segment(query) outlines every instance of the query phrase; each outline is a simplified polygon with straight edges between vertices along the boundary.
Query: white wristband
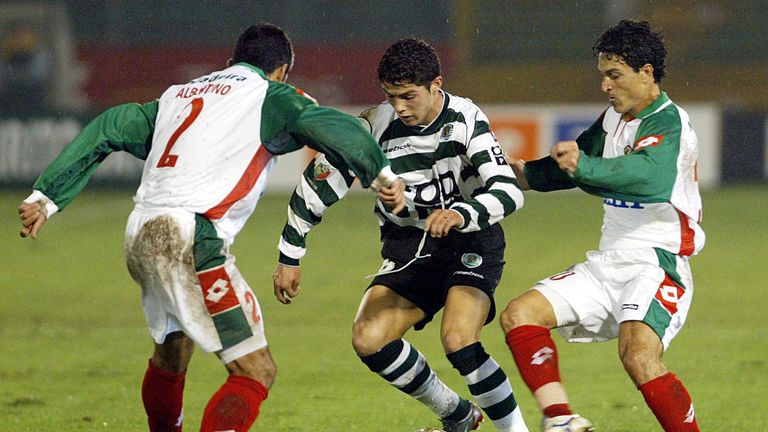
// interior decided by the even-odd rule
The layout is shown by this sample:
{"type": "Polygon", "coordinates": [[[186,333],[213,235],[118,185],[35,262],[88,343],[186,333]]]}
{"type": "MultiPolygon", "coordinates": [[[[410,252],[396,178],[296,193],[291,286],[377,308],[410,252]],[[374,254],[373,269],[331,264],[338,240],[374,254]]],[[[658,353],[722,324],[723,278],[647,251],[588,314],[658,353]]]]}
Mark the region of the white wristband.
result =
{"type": "Polygon", "coordinates": [[[41,192],[37,190],[33,190],[33,193],[26,198],[23,202],[28,204],[32,204],[38,202],[41,204],[44,213],[47,219],[48,219],[59,210],[58,206],[45,195],[41,192]]]}
{"type": "Polygon", "coordinates": [[[399,178],[392,170],[389,164],[382,169],[372,183],[371,188],[375,191],[379,191],[381,188],[389,186],[396,180],[399,178]]]}

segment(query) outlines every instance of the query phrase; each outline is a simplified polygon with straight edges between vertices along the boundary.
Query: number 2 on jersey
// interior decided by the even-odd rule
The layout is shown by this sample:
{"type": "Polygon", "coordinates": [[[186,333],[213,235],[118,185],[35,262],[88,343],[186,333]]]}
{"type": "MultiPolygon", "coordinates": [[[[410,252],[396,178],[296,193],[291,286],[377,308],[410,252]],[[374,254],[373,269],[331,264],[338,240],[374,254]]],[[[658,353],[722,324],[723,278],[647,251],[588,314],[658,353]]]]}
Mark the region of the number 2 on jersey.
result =
{"type": "Polygon", "coordinates": [[[203,98],[196,98],[191,101],[192,108],[189,114],[171,136],[166,145],[165,149],[158,162],[157,167],[161,168],[164,167],[174,167],[178,159],[178,155],[170,154],[171,149],[174,145],[181,134],[196,120],[203,108],[203,98]]]}

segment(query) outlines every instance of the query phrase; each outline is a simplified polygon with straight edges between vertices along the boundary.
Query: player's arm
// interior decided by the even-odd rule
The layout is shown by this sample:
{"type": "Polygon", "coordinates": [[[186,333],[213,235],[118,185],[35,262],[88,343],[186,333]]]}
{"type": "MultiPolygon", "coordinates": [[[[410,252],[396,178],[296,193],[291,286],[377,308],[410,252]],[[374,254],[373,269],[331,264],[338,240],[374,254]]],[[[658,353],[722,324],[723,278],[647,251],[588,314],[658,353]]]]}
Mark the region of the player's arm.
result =
{"type": "MultiPolygon", "coordinates": [[[[530,189],[541,192],[545,192],[576,188],[577,184],[567,171],[562,169],[559,163],[551,156],[547,156],[538,160],[528,161],[524,164],[524,176],[530,189]]],[[[605,134],[602,126],[604,113],[585,131],[580,134],[576,141],[576,145],[577,149],[586,155],[595,156],[601,155],[604,147],[604,142],[605,134]]]]}
{"type": "Polygon", "coordinates": [[[349,190],[355,177],[346,170],[340,170],[330,164],[324,154],[318,153],[305,169],[301,178],[291,197],[288,209],[288,217],[283,229],[278,245],[279,255],[278,263],[273,278],[273,285],[274,293],[278,301],[284,304],[289,304],[292,298],[299,294],[300,290],[299,284],[301,276],[300,267],[300,260],[306,253],[306,239],[311,229],[322,221],[323,215],[328,208],[343,198],[349,190]]]}
{"type": "Polygon", "coordinates": [[[679,124],[666,122],[659,116],[644,121],[637,133],[634,148],[629,154],[615,158],[607,159],[581,153],[577,166],[573,174],[573,179],[579,183],[581,188],[590,193],[602,196],[623,199],[630,199],[647,202],[662,202],[669,199],[669,193],[675,180],[677,169],[677,159],[680,149],[681,130],[679,124]]]}
{"type": "Polygon", "coordinates": [[[460,213],[463,218],[463,223],[455,228],[462,232],[476,231],[487,227],[498,222],[506,216],[523,207],[524,199],[522,190],[501,148],[492,133],[487,118],[479,112],[474,122],[468,124],[473,126],[473,131],[470,139],[467,144],[467,155],[473,167],[478,173],[483,183],[482,187],[474,192],[471,199],[451,205],[450,209],[460,213]]]}
{"type": "Polygon", "coordinates": [[[345,196],[351,187],[355,177],[345,170],[334,167],[327,159],[324,154],[319,153],[308,165],[291,197],[288,209],[288,217],[283,229],[278,248],[280,252],[279,262],[286,265],[299,266],[299,260],[306,254],[306,238],[312,228],[321,222],[326,210],[345,196]]]}
{"type": "Polygon", "coordinates": [[[19,208],[19,212],[24,228],[21,233],[22,237],[30,236],[34,238],[46,220],[69,204],[86,185],[98,167],[109,154],[115,151],[126,151],[141,159],[146,159],[150,149],[159,102],[154,101],[146,104],[125,104],[108,109],[89,123],[84,128],[44,170],[33,186],[33,193],[25,199],[19,208]]]}
{"type": "MultiPolygon", "coordinates": [[[[377,190],[382,186],[387,186],[397,179],[378,144],[362,126],[357,118],[332,108],[319,106],[311,99],[298,93],[295,88],[284,84],[270,82],[270,86],[265,103],[265,115],[278,117],[282,126],[293,138],[293,142],[301,146],[305,145],[323,153],[332,164],[341,167],[348,167],[360,180],[363,187],[371,187],[377,190]]],[[[279,123],[272,120],[263,123],[279,123]]]]}

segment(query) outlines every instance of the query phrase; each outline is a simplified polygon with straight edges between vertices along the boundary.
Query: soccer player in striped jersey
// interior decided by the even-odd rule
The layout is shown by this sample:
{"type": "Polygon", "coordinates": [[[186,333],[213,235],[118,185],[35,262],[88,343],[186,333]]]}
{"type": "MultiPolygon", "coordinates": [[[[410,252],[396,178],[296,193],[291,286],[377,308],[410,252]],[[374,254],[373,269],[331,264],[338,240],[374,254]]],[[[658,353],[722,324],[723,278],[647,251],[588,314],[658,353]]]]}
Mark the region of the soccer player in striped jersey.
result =
{"type": "Polygon", "coordinates": [[[403,206],[402,183],[391,171],[390,164],[368,132],[351,116],[320,105],[284,81],[293,63],[293,48],[286,34],[278,27],[264,22],[241,33],[227,68],[167,89],[159,99],[145,104],[126,104],[109,109],[91,122],[40,175],[33,192],[18,208],[24,228],[20,235],[35,237],[46,220],[69,203],[80,192],[100,163],[113,151],[125,151],[146,161],[134,208],[127,222],[125,248],[128,270],[142,289],[142,304],[155,347],[142,384],[142,396],[151,432],[182,430],[182,402],[186,371],[196,342],[206,352],[215,352],[229,373],[229,377],[207,404],[202,419],[201,431],[249,431],[275,378],[275,365],[268,348],[259,303],[235,265],[229,248],[259,201],[276,156],[308,146],[325,153],[349,167],[365,186],[388,187],[384,200],[395,209],[403,206]]]}
{"type": "MultiPolygon", "coordinates": [[[[494,292],[502,274],[505,242],[500,220],[523,206],[523,195],[484,113],[469,100],[443,91],[440,63],[436,51],[422,39],[405,38],[392,45],[382,57],[377,74],[387,101],[363,113],[361,117],[392,164],[393,171],[405,181],[406,209],[395,212],[379,199],[374,208],[381,230],[383,264],[363,296],[353,327],[353,347],[365,365],[395,387],[423,403],[443,421],[443,429],[449,432],[475,430],[483,418],[477,407],[446,386],[431,369],[423,355],[402,337],[411,328],[422,329],[442,307],[441,339],[449,361],[464,378],[475,400],[499,431],[527,431],[506,375],[480,343],[481,328],[495,317],[494,292]]],[[[304,256],[308,231],[321,221],[324,211],[347,194],[355,177],[343,166],[320,153],[308,166],[290,202],[289,217],[279,244],[280,260],[275,275],[275,295],[283,303],[299,293],[299,259],[304,256]]]]}
{"type": "Polygon", "coordinates": [[[543,280],[507,305],[500,318],[510,350],[523,378],[534,395],[544,415],[542,431],[593,431],[591,423],[572,412],[559,376],[557,351],[549,331],[555,327],[569,342],[591,342],[618,338],[620,361],[665,431],[699,431],[692,402],[682,382],[662,364],[662,355],[685,322],[694,290],[688,258],[703,249],[705,238],[700,224],[702,205],[696,177],[697,139],[687,113],[660,90],[659,84],[665,73],[666,49],[662,37],[645,22],[622,21],[602,34],[594,46],[603,87],[611,105],[576,141],[561,142],[552,147],[550,156],[529,163],[512,162],[524,187],[543,192],[576,187],[603,198],[604,215],[599,250],[587,252],[587,261],[543,280]]]}

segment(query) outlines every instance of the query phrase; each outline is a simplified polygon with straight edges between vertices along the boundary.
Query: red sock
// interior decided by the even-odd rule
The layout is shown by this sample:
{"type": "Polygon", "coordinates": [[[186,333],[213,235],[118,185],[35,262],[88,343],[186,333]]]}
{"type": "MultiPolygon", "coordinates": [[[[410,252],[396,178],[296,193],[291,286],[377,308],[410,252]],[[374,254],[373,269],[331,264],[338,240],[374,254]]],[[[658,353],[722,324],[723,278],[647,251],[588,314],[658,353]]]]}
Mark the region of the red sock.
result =
{"type": "Polygon", "coordinates": [[[512,329],[506,336],[506,342],[513,356],[522,378],[532,393],[545,384],[560,381],[557,352],[555,344],[551,337],[549,330],[542,326],[524,325],[512,329]]]}
{"type": "Polygon", "coordinates": [[[268,389],[257,381],[247,377],[231,375],[218,391],[214,394],[206,406],[201,426],[201,432],[209,432],[225,430],[232,430],[238,432],[248,431],[258,416],[261,403],[267,398],[268,389]]]}
{"type": "Polygon", "coordinates": [[[185,373],[179,374],[163,370],[154,365],[150,359],[144,378],[142,386],[142,398],[148,422],[150,432],[180,432],[182,428],[183,411],[182,410],[185,373]]]}
{"type": "Polygon", "coordinates": [[[698,432],[699,428],[695,417],[693,405],[688,391],[673,373],[669,372],[638,387],[648,405],[665,431],[684,432],[698,432]]]}

